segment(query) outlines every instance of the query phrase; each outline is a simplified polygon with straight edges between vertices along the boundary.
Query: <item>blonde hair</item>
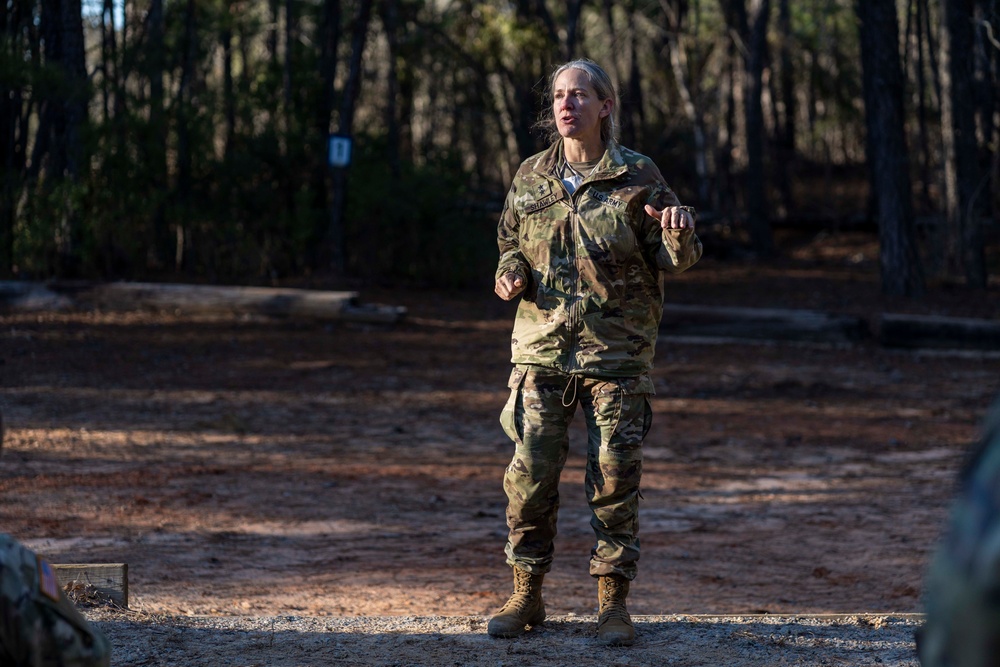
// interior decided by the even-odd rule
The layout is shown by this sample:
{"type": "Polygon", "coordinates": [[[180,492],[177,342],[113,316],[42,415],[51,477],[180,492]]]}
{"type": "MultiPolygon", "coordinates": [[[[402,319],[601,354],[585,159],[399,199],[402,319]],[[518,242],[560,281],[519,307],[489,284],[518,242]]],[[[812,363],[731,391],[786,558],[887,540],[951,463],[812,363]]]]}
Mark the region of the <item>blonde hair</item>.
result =
{"type": "Polygon", "coordinates": [[[553,103],[553,91],[556,81],[561,74],[570,69],[576,69],[584,72],[600,101],[612,100],[612,112],[601,120],[601,140],[606,144],[619,139],[619,97],[617,91],[608,74],[596,63],[589,59],[577,59],[558,66],[553,72],[549,78],[545,96],[547,104],[541,114],[536,127],[544,132],[546,139],[553,142],[559,138],[552,107],[553,103]]]}

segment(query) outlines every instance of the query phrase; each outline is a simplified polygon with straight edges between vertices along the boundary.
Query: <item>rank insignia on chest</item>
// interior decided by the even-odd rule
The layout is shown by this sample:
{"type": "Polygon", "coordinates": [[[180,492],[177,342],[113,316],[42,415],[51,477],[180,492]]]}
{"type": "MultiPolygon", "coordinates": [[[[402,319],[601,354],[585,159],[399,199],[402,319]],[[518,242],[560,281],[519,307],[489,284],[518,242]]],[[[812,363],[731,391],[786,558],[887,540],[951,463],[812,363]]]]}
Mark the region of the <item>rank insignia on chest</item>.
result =
{"type": "Polygon", "coordinates": [[[540,199],[547,196],[551,193],[551,184],[546,181],[542,181],[534,186],[534,192],[537,199],[540,199]]]}

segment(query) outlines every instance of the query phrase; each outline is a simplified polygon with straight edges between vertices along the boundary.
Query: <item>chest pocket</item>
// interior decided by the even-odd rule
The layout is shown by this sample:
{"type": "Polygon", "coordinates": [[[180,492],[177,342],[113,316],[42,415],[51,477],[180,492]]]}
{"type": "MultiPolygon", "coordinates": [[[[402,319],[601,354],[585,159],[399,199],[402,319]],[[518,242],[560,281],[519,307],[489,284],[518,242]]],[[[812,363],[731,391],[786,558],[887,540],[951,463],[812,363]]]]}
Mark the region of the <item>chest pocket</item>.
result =
{"type": "Polygon", "coordinates": [[[636,208],[639,202],[637,188],[627,188],[616,190],[608,190],[597,187],[590,187],[584,192],[578,204],[580,240],[587,257],[597,265],[614,274],[619,274],[626,263],[636,254],[638,247],[638,237],[635,225],[636,208]]]}
{"type": "Polygon", "coordinates": [[[536,269],[541,266],[547,266],[553,261],[570,256],[570,208],[565,204],[566,194],[562,188],[555,188],[548,182],[539,182],[524,190],[524,195],[514,203],[520,218],[520,247],[523,254],[536,269]]]}

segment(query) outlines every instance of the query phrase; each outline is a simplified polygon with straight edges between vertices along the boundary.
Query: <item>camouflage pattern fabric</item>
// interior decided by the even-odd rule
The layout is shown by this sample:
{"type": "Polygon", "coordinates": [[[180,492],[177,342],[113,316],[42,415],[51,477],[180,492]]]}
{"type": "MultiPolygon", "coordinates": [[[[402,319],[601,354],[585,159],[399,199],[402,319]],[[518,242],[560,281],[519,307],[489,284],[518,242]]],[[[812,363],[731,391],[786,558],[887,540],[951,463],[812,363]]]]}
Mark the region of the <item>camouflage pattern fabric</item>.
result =
{"type": "Polygon", "coordinates": [[[1000,402],[996,402],[986,423],[983,436],[960,477],[961,485],[954,504],[946,533],[929,570],[925,594],[926,623],[918,635],[918,648],[922,667],[990,667],[1000,664],[1000,402]]]}
{"type": "Polygon", "coordinates": [[[50,565],[8,535],[0,534],[0,664],[29,667],[97,667],[109,665],[110,647],[104,636],[89,624],[64,594],[50,565]]]}
{"type": "Polygon", "coordinates": [[[592,514],[591,524],[597,537],[590,563],[591,576],[618,574],[632,580],[636,575],[636,562],[639,557],[638,518],[639,487],[642,464],[641,443],[652,421],[648,397],[654,390],[649,377],[607,379],[572,376],[556,370],[517,365],[509,378],[510,397],[501,415],[501,425],[517,447],[504,476],[504,488],[508,498],[507,519],[509,535],[506,551],[508,564],[534,574],[546,573],[551,566],[559,502],[558,482],[568,454],[568,425],[579,403],[584,413],[588,432],[588,444],[585,489],[592,514]]]}
{"type": "Polygon", "coordinates": [[[647,203],[659,209],[680,204],[655,165],[646,157],[612,142],[594,171],[570,197],[560,178],[563,150],[561,139],[547,150],[523,162],[513,181],[498,228],[499,261],[496,278],[509,272],[521,276],[527,283],[518,309],[512,339],[512,363],[547,367],[597,377],[634,377],[650,371],[662,310],[664,272],[682,272],[699,260],[703,248],[693,229],[662,230],[658,222],[643,211],[647,203]]]}

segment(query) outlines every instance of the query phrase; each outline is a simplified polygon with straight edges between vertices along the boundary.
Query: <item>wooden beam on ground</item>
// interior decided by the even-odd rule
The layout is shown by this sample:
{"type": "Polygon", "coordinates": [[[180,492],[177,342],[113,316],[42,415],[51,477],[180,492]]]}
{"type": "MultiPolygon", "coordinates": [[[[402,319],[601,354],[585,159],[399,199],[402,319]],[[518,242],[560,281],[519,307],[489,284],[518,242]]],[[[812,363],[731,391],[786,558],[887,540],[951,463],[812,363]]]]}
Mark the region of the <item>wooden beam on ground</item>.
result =
{"type": "Polygon", "coordinates": [[[325,320],[343,320],[378,323],[395,323],[402,319],[407,311],[404,307],[360,303],[358,293],[351,291],[330,291],[284,288],[117,282],[113,283],[55,283],[51,289],[69,296],[78,302],[111,309],[134,308],[157,308],[192,313],[251,313],[284,317],[295,317],[325,320]]]}
{"type": "Polygon", "coordinates": [[[1000,320],[994,320],[896,314],[883,314],[880,320],[879,337],[881,344],[889,347],[916,348],[928,348],[967,349],[1000,351],[1000,320]]]}
{"type": "Polygon", "coordinates": [[[869,328],[865,320],[859,317],[836,315],[819,311],[765,308],[719,307],[696,305],[665,304],[660,329],[661,333],[689,336],[706,336],[793,341],[816,341],[838,343],[850,343],[869,337],[869,328]]]}
{"type": "Polygon", "coordinates": [[[87,597],[91,593],[95,593],[102,601],[106,599],[123,608],[128,608],[128,566],[125,562],[111,564],[53,564],[52,567],[61,585],[72,597],[79,596],[87,597]]]}

